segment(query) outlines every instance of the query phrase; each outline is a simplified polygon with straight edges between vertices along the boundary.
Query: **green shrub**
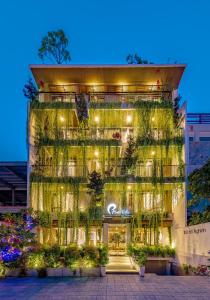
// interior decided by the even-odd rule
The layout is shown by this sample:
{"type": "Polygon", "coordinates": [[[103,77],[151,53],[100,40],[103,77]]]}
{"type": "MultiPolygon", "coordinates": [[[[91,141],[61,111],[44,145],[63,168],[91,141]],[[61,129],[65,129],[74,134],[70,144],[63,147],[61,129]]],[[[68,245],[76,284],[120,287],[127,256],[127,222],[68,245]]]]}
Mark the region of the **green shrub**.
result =
{"type": "Polygon", "coordinates": [[[63,253],[64,259],[64,265],[72,269],[76,268],[79,264],[80,256],[80,252],[77,246],[75,245],[71,245],[73,246],[68,246],[64,251],[64,255],[63,253]]]}
{"type": "Polygon", "coordinates": [[[98,260],[98,264],[101,266],[106,266],[104,265],[108,264],[109,260],[108,251],[108,247],[105,245],[100,245],[102,246],[98,247],[99,256],[98,260]]]}
{"type": "Polygon", "coordinates": [[[81,248],[80,253],[81,261],[81,265],[86,266],[96,266],[98,264],[99,256],[99,252],[98,252],[96,247],[92,246],[83,246],[85,247],[81,248]]]}
{"type": "Polygon", "coordinates": [[[138,257],[139,253],[143,252],[148,256],[167,257],[174,257],[175,255],[175,249],[172,248],[168,246],[159,246],[161,245],[147,246],[148,245],[143,246],[129,245],[127,251],[128,255],[131,256],[138,257]]]}
{"type": "Polygon", "coordinates": [[[47,247],[43,249],[45,261],[46,266],[52,268],[56,268],[61,266],[61,248],[57,245],[51,247],[47,247]]]}
{"type": "Polygon", "coordinates": [[[44,253],[40,251],[41,252],[33,252],[28,254],[26,261],[26,267],[30,269],[44,269],[46,267],[45,262],[45,260],[44,253]]]}
{"type": "Polygon", "coordinates": [[[5,275],[6,268],[5,267],[3,263],[3,262],[0,261],[0,278],[4,277],[5,275]]]}
{"type": "Polygon", "coordinates": [[[136,256],[135,258],[137,262],[140,267],[142,266],[146,266],[145,265],[148,255],[144,252],[146,251],[139,251],[137,258],[136,256]]]}

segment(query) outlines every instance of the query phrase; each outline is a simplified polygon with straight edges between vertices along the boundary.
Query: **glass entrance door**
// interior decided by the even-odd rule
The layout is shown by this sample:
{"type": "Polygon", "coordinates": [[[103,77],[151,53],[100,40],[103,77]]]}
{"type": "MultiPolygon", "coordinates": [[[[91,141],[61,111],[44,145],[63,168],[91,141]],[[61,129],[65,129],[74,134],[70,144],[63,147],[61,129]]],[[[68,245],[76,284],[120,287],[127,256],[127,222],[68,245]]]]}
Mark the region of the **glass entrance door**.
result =
{"type": "Polygon", "coordinates": [[[126,253],[127,229],[126,225],[119,224],[113,225],[114,224],[109,224],[108,231],[108,240],[109,254],[112,255],[125,255],[126,253]]]}

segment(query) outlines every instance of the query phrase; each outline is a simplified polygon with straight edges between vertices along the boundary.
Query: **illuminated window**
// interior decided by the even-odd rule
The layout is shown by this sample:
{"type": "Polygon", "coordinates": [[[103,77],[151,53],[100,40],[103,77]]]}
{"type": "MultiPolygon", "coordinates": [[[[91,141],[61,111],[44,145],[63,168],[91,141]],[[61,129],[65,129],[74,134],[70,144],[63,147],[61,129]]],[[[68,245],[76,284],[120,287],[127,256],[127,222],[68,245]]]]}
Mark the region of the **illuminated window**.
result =
{"type": "Polygon", "coordinates": [[[144,193],[143,195],[143,199],[144,209],[147,210],[151,210],[153,207],[153,197],[152,193],[147,192],[149,193],[144,193]]]}

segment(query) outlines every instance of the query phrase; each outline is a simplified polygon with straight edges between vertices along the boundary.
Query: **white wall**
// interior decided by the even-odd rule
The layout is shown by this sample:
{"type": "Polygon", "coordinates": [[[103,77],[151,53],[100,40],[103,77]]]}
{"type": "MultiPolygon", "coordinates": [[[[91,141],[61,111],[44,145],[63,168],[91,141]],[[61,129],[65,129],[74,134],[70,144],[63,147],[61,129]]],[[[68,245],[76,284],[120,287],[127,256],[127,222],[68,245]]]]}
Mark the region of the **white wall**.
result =
{"type": "Polygon", "coordinates": [[[207,260],[209,258],[210,260],[210,254],[207,252],[210,251],[210,222],[207,223],[179,228],[175,230],[174,242],[178,258],[179,263],[181,264],[185,263],[189,264],[193,266],[197,266],[199,264],[210,264],[207,260]]]}

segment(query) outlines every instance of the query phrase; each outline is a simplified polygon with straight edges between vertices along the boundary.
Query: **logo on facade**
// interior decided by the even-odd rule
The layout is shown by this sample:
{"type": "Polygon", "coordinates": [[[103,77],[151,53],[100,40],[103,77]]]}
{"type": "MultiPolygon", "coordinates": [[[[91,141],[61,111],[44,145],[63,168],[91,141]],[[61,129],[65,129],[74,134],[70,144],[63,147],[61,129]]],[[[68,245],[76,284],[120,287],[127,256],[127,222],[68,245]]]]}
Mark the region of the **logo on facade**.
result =
{"type": "Polygon", "coordinates": [[[129,216],[131,214],[129,210],[127,209],[119,209],[118,211],[117,207],[115,203],[112,203],[107,206],[107,210],[108,214],[112,215],[121,216],[129,216]]]}

